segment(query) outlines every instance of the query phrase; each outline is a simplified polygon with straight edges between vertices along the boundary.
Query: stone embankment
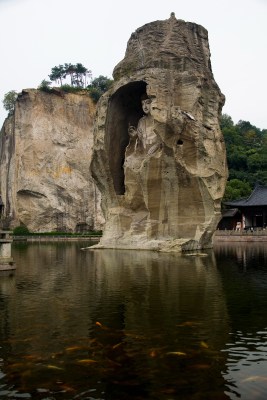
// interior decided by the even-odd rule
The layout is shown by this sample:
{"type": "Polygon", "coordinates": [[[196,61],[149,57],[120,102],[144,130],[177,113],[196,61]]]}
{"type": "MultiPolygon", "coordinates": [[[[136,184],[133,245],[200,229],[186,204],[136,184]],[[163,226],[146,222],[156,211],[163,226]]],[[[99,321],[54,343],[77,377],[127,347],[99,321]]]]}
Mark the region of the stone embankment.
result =
{"type": "Polygon", "coordinates": [[[259,230],[250,231],[242,230],[243,231],[229,230],[217,230],[214,235],[213,240],[214,244],[218,243],[227,242],[267,242],[267,230],[261,230],[257,229],[259,230]]]}

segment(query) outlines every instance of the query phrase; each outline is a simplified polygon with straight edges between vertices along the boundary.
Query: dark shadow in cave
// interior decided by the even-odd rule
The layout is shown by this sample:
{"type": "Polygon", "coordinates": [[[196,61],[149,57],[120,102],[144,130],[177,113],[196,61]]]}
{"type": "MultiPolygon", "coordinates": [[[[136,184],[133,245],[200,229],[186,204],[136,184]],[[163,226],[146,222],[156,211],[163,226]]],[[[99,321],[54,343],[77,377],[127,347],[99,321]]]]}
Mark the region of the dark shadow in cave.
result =
{"type": "Polygon", "coordinates": [[[141,100],[141,95],[146,92],[147,83],[144,81],[135,81],[127,84],[117,90],[110,99],[109,103],[107,119],[107,133],[106,137],[108,141],[107,145],[109,156],[109,164],[115,191],[117,195],[122,195],[125,193],[124,177],[124,169],[123,169],[125,153],[125,149],[129,142],[128,128],[131,124],[136,127],[139,120],[144,114],[142,109],[141,100]]]}

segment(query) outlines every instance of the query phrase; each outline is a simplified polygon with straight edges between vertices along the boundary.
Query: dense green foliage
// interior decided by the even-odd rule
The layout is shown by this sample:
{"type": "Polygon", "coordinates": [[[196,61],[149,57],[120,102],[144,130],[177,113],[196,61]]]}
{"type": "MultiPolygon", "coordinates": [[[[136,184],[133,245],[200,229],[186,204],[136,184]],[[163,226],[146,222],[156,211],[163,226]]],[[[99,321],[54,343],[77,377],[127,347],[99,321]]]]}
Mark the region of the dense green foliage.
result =
{"type": "Polygon", "coordinates": [[[250,124],[250,122],[244,121],[240,121],[236,124],[234,124],[231,117],[223,113],[221,121],[221,127],[225,140],[229,173],[229,177],[226,188],[224,200],[232,200],[243,197],[246,197],[250,194],[256,183],[267,185],[267,129],[262,130],[250,124]]]}
{"type": "Polygon", "coordinates": [[[84,90],[85,89],[83,89],[79,87],[66,84],[63,85],[59,88],[65,92],[70,93],[78,93],[84,90]]]}
{"type": "Polygon", "coordinates": [[[251,186],[246,182],[242,181],[238,179],[232,179],[227,182],[227,183],[224,196],[224,201],[234,200],[237,199],[246,198],[250,195],[251,191],[251,186]]]}
{"type": "Polygon", "coordinates": [[[13,235],[21,236],[25,236],[31,234],[27,227],[24,225],[20,226],[18,226],[13,229],[13,235]]]}
{"type": "Polygon", "coordinates": [[[112,84],[113,80],[110,79],[104,76],[100,75],[99,77],[94,79],[91,83],[91,84],[87,86],[89,93],[93,100],[96,102],[98,101],[102,94],[108,90],[112,84]]]}
{"type": "Polygon", "coordinates": [[[63,232],[59,231],[45,232],[40,232],[34,233],[36,232],[30,232],[26,226],[18,226],[13,229],[13,235],[16,236],[50,236],[54,237],[56,236],[63,237],[61,236],[68,237],[84,237],[99,236],[103,235],[101,230],[89,231],[82,233],[63,232]]]}
{"type": "Polygon", "coordinates": [[[13,113],[15,107],[15,103],[17,99],[18,95],[18,93],[14,90],[12,90],[8,92],[4,95],[3,104],[4,108],[10,113],[13,113]]]}
{"type": "Polygon", "coordinates": [[[102,231],[100,230],[96,231],[89,231],[81,233],[73,232],[56,231],[46,232],[41,232],[33,233],[30,235],[35,236],[56,236],[73,237],[100,236],[102,235],[102,231]]]}
{"type": "Polygon", "coordinates": [[[44,80],[43,79],[41,83],[38,87],[38,89],[46,92],[50,92],[52,90],[50,86],[51,86],[51,81],[44,80]]]}

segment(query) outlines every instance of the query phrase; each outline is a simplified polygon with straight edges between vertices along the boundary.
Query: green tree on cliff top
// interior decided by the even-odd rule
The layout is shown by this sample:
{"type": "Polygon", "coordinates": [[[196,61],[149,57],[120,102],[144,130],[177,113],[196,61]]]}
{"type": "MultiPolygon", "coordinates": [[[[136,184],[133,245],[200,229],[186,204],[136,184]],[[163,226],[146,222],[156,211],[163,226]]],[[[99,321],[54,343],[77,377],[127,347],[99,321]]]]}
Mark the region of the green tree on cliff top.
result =
{"type": "Polygon", "coordinates": [[[57,83],[62,90],[68,92],[74,92],[86,89],[93,100],[96,103],[102,95],[105,92],[109,89],[113,81],[113,80],[105,76],[101,75],[99,77],[92,80],[92,72],[85,67],[80,63],[75,64],[68,63],[61,64],[52,68],[49,77],[50,81],[44,80],[42,82],[37,89],[48,92],[52,90],[50,86],[52,82],[57,83]],[[70,79],[70,85],[67,83],[63,83],[63,81],[68,78],[70,79]],[[89,79],[91,81],[89,84],[89,79]]]}
{"type": "Polygon", "coordinates": [[[4,108],[10,113],[14,112],[15,107],[15,103],[17,99],[18,95],[18,93],[14,90],[12,90],[8,92],[4,95],[3,104],[4,108]]]}
{"type": "Polygon", "coordinates": [[[63,80],[70,76],[71,86],[79,88],[85,88],[87,84],[87,78],[91,78],[91,71],[89,70],[80,63],[78,63],[75,65],[70,63],[66,63],[63,65],[56,66],[51,69],[51,73],[49,77],[51,81],[54,81],[62,86],[63,84],[63,80]]]}

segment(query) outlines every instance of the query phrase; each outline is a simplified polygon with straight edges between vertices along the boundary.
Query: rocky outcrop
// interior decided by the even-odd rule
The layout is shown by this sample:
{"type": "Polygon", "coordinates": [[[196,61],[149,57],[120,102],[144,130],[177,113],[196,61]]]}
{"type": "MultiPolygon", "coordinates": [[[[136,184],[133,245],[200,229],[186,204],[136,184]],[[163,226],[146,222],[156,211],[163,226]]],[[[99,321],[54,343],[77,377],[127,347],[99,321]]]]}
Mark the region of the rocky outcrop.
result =
{"type": "Polygon", "coordinates": [[[219,123],[224,97],[214,79],[211,68],[208,33],[202,26],[176,19],[173,13],[168,20],[152,22],[136,30],[132,35],[128,43],[125,58],[115,67],[113,75],[115,80],[113,87],[103,95],[98,104],[92,165],[92,173],[101,192],[106,224],[99,247],[152,249],[166,251],[177,251],[211,247],[213,233],[220,218],[220,206],[227,178],[225,147],[219,123]]]}
{"type": "Polygon", "coordinates": [[[100,200],[99,193],[92,179],[89,168],[91,160],[93,139],[93,122],[95,114],[95,106],[88,95],[67,93],[56,90],[48,93],[32,89],[22,91],[17,100],[14,114],[7,118],[1,131],[0,146],[0,192],[4,206],[3,219],[6,225],[13,227],[22,224],[27,226],[31,231],[38,232],[58,230],[77,231],[100,228],[103,221],[100,206],[100,200]]]}

